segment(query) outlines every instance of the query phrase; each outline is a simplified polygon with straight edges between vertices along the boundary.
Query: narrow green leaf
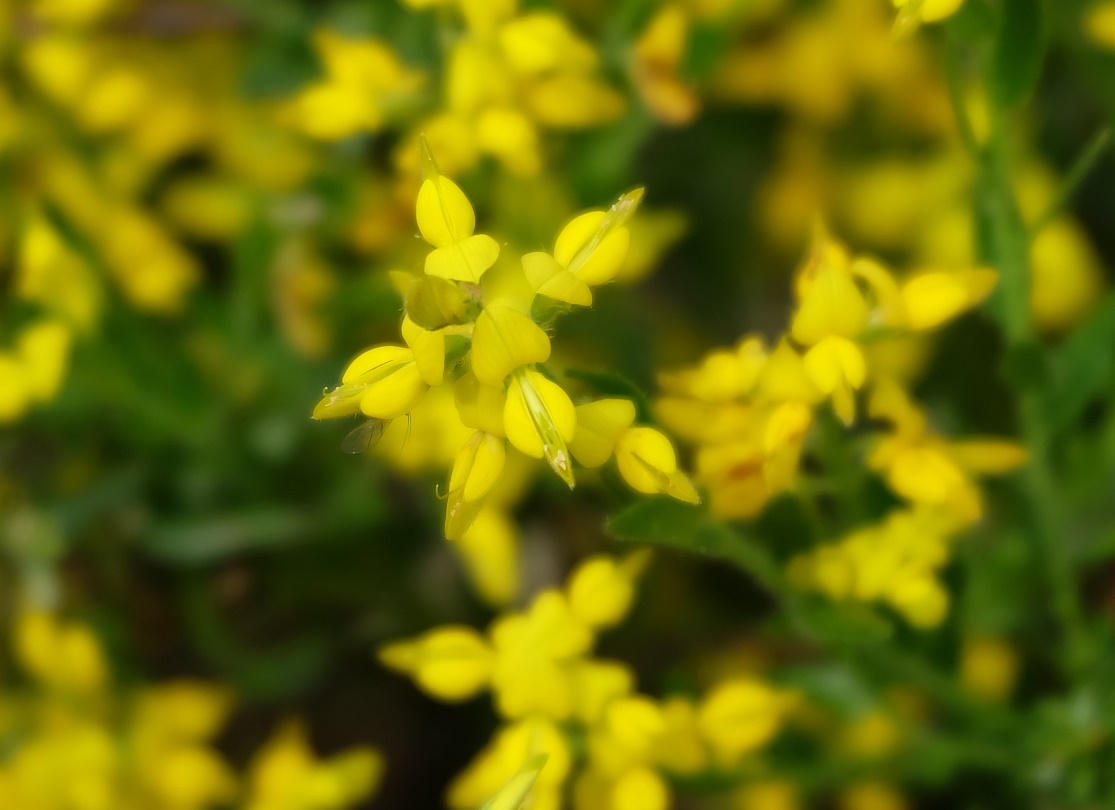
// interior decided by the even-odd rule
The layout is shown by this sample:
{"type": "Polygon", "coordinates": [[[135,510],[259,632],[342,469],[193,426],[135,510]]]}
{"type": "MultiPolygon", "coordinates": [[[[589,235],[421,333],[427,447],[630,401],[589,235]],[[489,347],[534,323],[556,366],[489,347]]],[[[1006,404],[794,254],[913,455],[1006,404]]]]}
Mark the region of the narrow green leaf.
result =
{"type": "Polygon", "coordinates": [[[611,519],[607,526],[608,532],[619,539],[652,544],[730,561],[751,574],[765,586],[776,592],[783,589],[783,578],[781,568],[771,554],[755,541],[740,534],[713,518],[703,505],[692,506],[664,496],[641,501],[611,519]]]}
{"type": "Polygon", "coordinates": [[[172,522],[155,527],[141,543],[143,550],[160,560],[184,566],[197,566],[209,564],[244,553],[282,547],[295,542],[311,529],[307,518],[292,510],[281,508],[265,508],[243,512],[215,515],[172,522]]]}
{"type": "Polygon", "coordinates": [[[1003,16],[992,59],[990,82],[990,89],[1000,106],[1007,108],[1015,107],[1025,101],[1032,93],[1038,81],[1044,56],[1045,44],[1043,34],[1041,0],[1010,0],[1003,4],[1003,16]]]}
{"type": "Polygon", "coordinates": [[[1052,372],[1053,382],[1050,393],[1046,395],[1043,407],[1049,431],[1061,430],[1076,421],[1092,401],[1109,389],[1115,379],[1115,296],[1108,296],[1087,321],[1070,336],[1054,355],[1052,372]]]}

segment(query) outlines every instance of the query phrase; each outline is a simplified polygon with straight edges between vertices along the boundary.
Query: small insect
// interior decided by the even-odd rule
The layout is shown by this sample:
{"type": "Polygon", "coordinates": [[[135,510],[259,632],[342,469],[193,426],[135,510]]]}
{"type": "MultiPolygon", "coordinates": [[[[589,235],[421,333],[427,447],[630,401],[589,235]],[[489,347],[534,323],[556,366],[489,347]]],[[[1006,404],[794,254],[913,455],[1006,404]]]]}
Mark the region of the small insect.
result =
{"type": "Polygon", "coordinates": [[[341,441],[341,451],[347,454],[363,454],[375,446],[380,440],[389,421],[375,418],[369,418],[348,433],[341,441]]]}

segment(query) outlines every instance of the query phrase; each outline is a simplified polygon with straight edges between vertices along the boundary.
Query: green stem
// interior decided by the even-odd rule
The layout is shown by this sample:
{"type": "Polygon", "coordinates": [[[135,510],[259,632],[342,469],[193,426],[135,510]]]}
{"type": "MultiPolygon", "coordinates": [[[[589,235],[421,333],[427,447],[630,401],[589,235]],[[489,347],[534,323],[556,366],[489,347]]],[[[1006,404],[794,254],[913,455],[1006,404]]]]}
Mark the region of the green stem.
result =
{"type": "Polygon", "coordinates": [[[1030,233],[1035,236],[1059,216],[1065,209],[1076,190],[1106,152],[1112,141],[1112,129],[1106,126],[1093,137],[1073,165],[1060,187],[1054,199],[1033,225],[1030,233]]]}
{"type": "MultiPolygon", "coordinates": [[[[1050,437],[1042,415],[1040,390],[1029,382],[1016,383],[1020,406],[1021,432],[1031,458],[1022,479],[1024,495],[1032,510],[1032,532],[1048,573],[1053,606],[1064,635],[1064,663],[1068,672],[1076,672],[1084,665],[1087,651],[1083,613],[1067,549],[1062,540],[1064,522],[1061,513],[1060,500],[1050,463],[1050,437]]],[[[1009,351],[1021,355],[1033,350],[1033,330],[1030,313],[1030,295],[1029,234],[1022,219],[1011,184],[1005,112],[992,106],[990,139],[981,155],[982,212],[987,229],[989,258],[1000,274],[1001,319],[1009,351]]]]}

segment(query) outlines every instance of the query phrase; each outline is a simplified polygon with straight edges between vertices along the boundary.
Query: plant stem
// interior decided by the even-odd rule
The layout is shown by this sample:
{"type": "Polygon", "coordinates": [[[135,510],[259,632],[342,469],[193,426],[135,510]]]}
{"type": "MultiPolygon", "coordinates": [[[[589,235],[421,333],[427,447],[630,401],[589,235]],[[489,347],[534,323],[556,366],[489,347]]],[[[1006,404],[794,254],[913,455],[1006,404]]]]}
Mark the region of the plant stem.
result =
{"type": "Polygon", "coordinates": [[[1105,127],[1093,137],[1070,169],[1053,200],[1031,228],[1031,234],[1035,236],[1060,215],[1082,182],[1103,156],[1111,144],[1112,132],[1111,127],[1105,127]]]}
{"type": "MultiPolygon", "coordinates": [[[[1024,495],[1032,510],[1032,534],[1044,559],[1055,612],[1064,634],[1064,662],[1067,672],[1079,672],[1088,656],[1082,607],[1067,550],[1061,539],[1064,524],[1059,496],[1050,464],[1050,437],[1045,425],[1041,407],[1042,397],[1037,385],[1029,380],[1014,383],[1018,393],[1022,436],[1031,457],[1022,478],[1024,495]]],[[[1005,111],[991,103],[991,130],[988,142],[980,155],[981,210],[987,229],[987,257],[999,271],[1002,302],[1001,319],[1009,351],[1020,357],[1034,350],[1030,306],[1029,234],[1022,219],[1011,184],[1005,111]]]]}

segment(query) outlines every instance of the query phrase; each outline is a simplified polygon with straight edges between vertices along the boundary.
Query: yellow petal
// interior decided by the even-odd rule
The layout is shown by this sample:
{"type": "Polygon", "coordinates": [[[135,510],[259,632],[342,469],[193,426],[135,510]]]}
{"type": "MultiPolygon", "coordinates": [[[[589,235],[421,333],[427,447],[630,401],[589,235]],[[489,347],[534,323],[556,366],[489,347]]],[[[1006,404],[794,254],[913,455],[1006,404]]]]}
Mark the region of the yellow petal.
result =
{"type": "Polygon", "coordinates": [[[635,593],[632,572],[609,557],[598,555],[590,558],[581,563],[570,577],[568,587],[569,606],[581,621],[592,628],[604,628],[616,625],[627,615],[635,593]]]}
{"type": "Polygon", "coordinates": [[[762,746],[776,734],[781,724],[784,702],[779,694],[761,682],[750,679],[738,679],[723,683],[711,691],[702,703],[698,716],[698,724],[704,738],[723,759],[730,762],[762,746]]]}
{"type": "Polygon", "coordinates": [[[458,455],[451,472],[449,488],[451,492],[459,490],[466,501],[476,501],[484,497],[495,484],[503,468],[506,456],[504,439],[477,431],[458,455]]]}
{"type": "Polygon", "coordinates": [[[425,261],[425,272],[431,276],[448,279],[476,283],[495,262],[499,254],[499,244],[487,234],[477,234],[435,249],[428,254],[425,261]]]}
{"type": "Polygon", "coordinates": [[[411,675],[422,689],[438,699],[455,702],[469,699],[488,685],[492,666],[492,652],[483,637],[471,627],[450,625],[431,630],[413,641],[390,644],[381,650],[379,656],[382,663],[393,669],[411,675]]]}
{"type": "Polygon", "coordinates": [[[18,352],[23,364],[31,394],[40,401],[52,399],[60,387],[68,361],[72,339],[69,329],[58,321],[43,321],[30,326],[19,337],[18,352]]]}
{"type": "Polygon", "coordinates": [[[520,589],[518,528],[514,521],[498,510],[489,507],[481,510],[469,527],[462,534],[453,547],[460,554],[471,581],[481,597],[489,604],[495,606],[505,606],[516,598],[520,589]]]}
{"type": "Polygon", "coordinates": [[[576,414],[573,404],[563,389],[538,372],[524,369],[516,373],[509,388],[504,414],[504,428],[512,445],[526,455],[536,458],[545,458],[562,479],[572,488],[574,479],[567,444],[575,436],[576,414]]]}
{"type": "Polygon", "coordinates": [[[636,491],[646,494],[667,494],[680,500],[691,503],[699,503],[699,496],[688,478],[678,470],[675,451],[668,438],[653,428],[641,426],[628,429],[618,440],[615,451],[617,466],[625,481],[636,491]]]}
{"type": "Polygon", "coordinates": [[[554,257],[567,270],[580,278],[589,286],[595,286],[611,280],[619,270],[628,252],[630,234],[625,225],[637,208],[643,196],[643,189],[637,189],[624,195],[607,211],[592,211],[578,216],[564,227],[555,244],[554,257]]]}
{"type": "Polygon", "coordinates": [[[1012,471],[1025,465],[1028,459],[1027,450],[1016,443],[1004,440],[984,439],[971,439],[949,443],[949,453],[964,469],[981,474],[998,474],[1012,471]]]}
{"type": "Polygon", "coordinates": [[[842,268],[831,262],[825,264],[816,274],[808,286],[792,324],[792,335],[797,342],[806,345],[812,345],[829,336],[852,338],[857,337],[866,325],[868,313],[866,304],[851,275],[842,268]]]}
{"type": "Polygon", "coordinates": [[[757,385],[762,396],[770,400],[779,401],[793,400],[810,404],[820,400],[822,395],[806,370],[802,356],[791,346],[787,340],[783,339],[771,354],[759,377],[757,385]]]}
{"type": "Polygon", "coordinates": [[[623,433],[635,420],[636,412],[634,404],[628,400],[620,399],[605,399],[576,406],[577,430],[569,448],[578,462],[589,468],[599,467],[611,458],[617,441],[623,433]]]}
{"type": "Polygon", "coordinates": [[[822,393],[831,394],[844,384],[853,389],[857,389],[862,386],[866,378],[866,362],[862,351],[854,342],[838,337],[828,337],[821,340],[805,354],[804,361],[806,370],[814,384],[822,393]]]}
{"type": "Polygon", "coordinates": [[[369,384],[360,401],[360,410],[367,416],[374,418],[388,420],[407,414],[415,405],[428,388],[416,364],[413,362],[397,367],[392,373],[369,384]]]}
{"type": "Polygon", "coordinates": [[[546,361],[551,351],[550,341],[545,332],[527,316],[506,306],[492,306],[485,309],[478,318],[474,328],[471,355],[472,371],[481,383],[499,387],[510,372],[521,366],[546,361]]]}
{"type": "Polygon", "coordinates": [[[932,447],[911,447],[900,452],[893,461],[887,473],[888,484],[900,495],[914,502],[939,505],[948,501],[952,494],[967,485],[967,480],[958,466],[940,449],[932,447]]]}
{"type": "Polygon", "coordinates": [[[578,72],[588,72],[595,68],[597,59],[594,49],[576,34],[561,15],[551,12],[536,12],[525,14],[503,25],[499,33],[499,42],[509,67],[520,75],[535,75],[560,69],[578,72]]]}
{"type": "Polygon", "coordinates": [[[997,281],[997,274],[990,270],[973,270],[957,272],[937,271],[924,272],[906,281],[900,290],[907,328],[917,331],[931,329],[955,317],[983,300],[993,289],[997,281]]]}
{"type": "Polygon", "coordinates": [[[812,411],[806,404],[791,401],[784,403],[774,410],[768,419],[763,432],[763,449],[768,455],[787,445],[801,442],[812,423],[812,411]]]}
{"type": "Polygon", "coordinates": [[[461,189],[452,180],[440,175],[424,180],[420,188],[416,205],[416,214],[418,225],[424,239],[434,247],[441,248],[457,243],[472,235],[475,228],[475,214],[471,204],[461,189]]]}
{"type": "Polygon", "coordinates": [[[364,379],[372,379],[389,374],[394,367],[413,361],[413,353],[407,346],[385,345],[372,348],[358,355],[347,367],[342,377],[342,383],[358,382],[364,379]]]}
{"type": "Polygon", "coordinates": [[[444,377],[445,361],[445,334],[439,331],[428,331],[418,326],[408,317],[404,316],[401,328],[401,334],[406,344],[412,351],[415,362],[424,381],[431,386],[441,385],[444,377]]]}
{"type": "Polygon", "coordinates": [[[473,374],[465,374],[454,384],[454,402],[462,423],[468,427],[501,437],[505,436],[503,423],[506,395],[501,388],[485,385],[479,382],[473,374]]]}
{"type": "Polygon", "coordinates": [[[667,810],[671,805],[671,792],[664,779],[653,768],[642,766],[627,771],[613,786],[610,807],[614,810],[667,810]]]}
{"type": "Polygon", "coordinates": [[[522,261],[524,272],[533,289],[537,292],[559,301],[581,306],[590,306],[592,302],[592,294],[585,282],[565,269],[551,256],[543,252],[534,252],[523,256],[522,261]]]}

